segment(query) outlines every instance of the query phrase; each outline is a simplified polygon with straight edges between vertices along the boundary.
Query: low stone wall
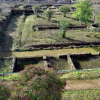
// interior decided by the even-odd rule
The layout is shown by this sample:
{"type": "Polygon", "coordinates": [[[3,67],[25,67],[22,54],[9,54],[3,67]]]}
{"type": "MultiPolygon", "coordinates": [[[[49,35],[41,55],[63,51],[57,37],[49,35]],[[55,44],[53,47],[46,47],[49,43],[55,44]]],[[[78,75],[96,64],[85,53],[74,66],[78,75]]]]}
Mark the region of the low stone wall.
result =
{"type": "Polygon", "coordinates": [[[72,60],[69,53],[68,55],[66,54],[59,54],[58,57],[61,58],[67,58],[68,63],[71,69],[72,70],[76,70],[76,69],[72,60]]]}
{"type": "Polygon", "coordinates": [[[72,70],[76,70],[75,66],[70,56],[71,55],[67,55],[68,64],[69,64],[72,70]]]}
{"type": "Polygon", "coordinates": [[[34,56],[35,57],[17,57],[16,59],[20,60],[24,60],[31,59],[43,60],[43,56],[38,57],[34,56]]]}
{"type": "Polygon", "coordinates": [[[15,67],[16,61],[16,57],[13,57],[12,64],[10,70],[10,72],[13,72],[15,67]]]}
{"type": "Polygon", "coordinates": [[[23,14],[24,11],[22,10],[11,10],[11,13],[14,14],[23,14]]]}
{"type": "MultiPolygon", "coordinates": [[[[39,26],[41,27],[37,27],[37,30],[50,29],[59,29],[59,27],[55,26],[39,26]]],[[[73,29],[82,28],[87,28],[87,26],[70,26],[69,29],[73,29]]]]}
{"type": "Polygon", "coordinates": [[[66,46],[66,47],[69,46],[71,46],[68,48],[80,47],[91,46],[89,47],[96,46],[100,46],[100,41],[92,41],[88,42],[67,42],[53,43],[49,43],[41,44],[37,44],[26,46],[24,47],[30,49],[32,49],[30,50],[38,48],[43,49],[49,47],[53,48],[54,50],[54,47],[62,47],[62,48],[66,46]]]}
{"type": "Polygon", "coordinates": [[[29,9],[25,10],[18,10],[12,9],[11,12],[13,14],[21,14],[25,13],[26,15],[29,14],[34,13],[33,10],[27,10],[29,9]]]}
{"type": "Polygon", "coordinates": [[[81,57],[92,56],[92,54],[90,53],[79,53],[77,54],[70,54],[71,57],[81,57]]]}
{"type": "Polygon", "coordinates": [[[48,69],[48,65],[47,58],[46,56],[43,56],[43,60],[45,69],[47,70],[48,69]]]}

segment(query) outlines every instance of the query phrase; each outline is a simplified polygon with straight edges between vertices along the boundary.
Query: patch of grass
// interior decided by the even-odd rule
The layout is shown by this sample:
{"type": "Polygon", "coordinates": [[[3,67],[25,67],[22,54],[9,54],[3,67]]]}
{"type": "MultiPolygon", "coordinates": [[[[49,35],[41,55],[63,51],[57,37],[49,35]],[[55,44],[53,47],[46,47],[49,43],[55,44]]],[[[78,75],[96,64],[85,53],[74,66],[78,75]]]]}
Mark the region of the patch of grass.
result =
{"type": "Polygon", "coordinates": [[[71,70],[70,66],[68,64],[67,59],[54,58],[49,58],[48,62],[49,66],[54,68],[58,70],[71,70]]]}
{"type": "Polygon", "coordinates": [[[100,68],[100,56],[91,56],[89,57],[77,58],[78,61],[80,66],[83,68],[81,69],[94,69],[92,68],[96,69],[94,68],[100,68]]]}
{"type": "Polygon", "coordinates": [[[19,20],[19,23],[17,28],[16,31],[14,42],[14,46],[15,48],[19,48],[21,45],[21,43],[22,31],[24,25],[25,15],[22,15],[19,20]]]}
{"type": "Polygon", "coordinates": [[[78,90],[76,91],[65,91],[63,95],[62,100],[99,100],[100,98],[100,90],[78,90]]]}
{"type": "Polygon", "coordinates": [[[22,57],[29,56],[27,57],[32,56],[30,57],[35,56],[41,56],[45,55],[50,56],[56,56],[57,58],[58,54],[68,54],[73,53],[71,54],[76,53],[89,53],[90,52],[94,54],[97,54],[100,49],[100,47],[94,47],[96,48],[90,47],[85,48],[87,47],[83,48],[79,48],[69,49],[61,49],[55,50],[57,49],[51,50],[39,50],[29,51],[15,52],[0,52],[0,57],[7,57],[11,56],[22,57]]]}
{"type": "Polygon", "coordinates": [[[12,64],[12,59],[9,60],[5,59],[4,60],[0,60],[0,72],[10,72],[10,68],[12,64]]]}
{"type": "Polygon", "coordinates": [[[4,75],[4,79],[3,76],[0,76],[0,80],[11,81],[16,81],[20,80],[20,76],[19,73],[14,73],[16,74],[8,75],[4,75]]]}
{"type": "Polygon", "coordinates": [[[16,16],[11,16],[8,22],[3,30],[2,34],[0,36],[0,51],[6,51],[10,50],[14,47],[13,43],[14,45],[14,40],[16,37],[15,38],[16,34],[16,30],[19,24],[19,23],[21,16],[22,15],[14,15],[16,16]]]}
{"type": "Polygon", "coordinates": [[[61,77],[61,79],[71,80],[75,80],[80,79],[81,80],[92,79],[96,79],[100,78],[100,70],[95,70],[93,71],[81,71],[69,72],[65,74],[64,73],[61,77]]]}
{"type": "MultiPolygon", "coordinates": [[[[89,29],[72,30],[68,30],[66,33],[66,37],[64,38],[60,38],[59,36],[59,32],[62,30],[58,29],[56,30],[52,29],[54,30],[49,30],[35,31],[34,30],[33,25],[34,27],[39,26],[44,26],[42,25],[48,26],[53,26],[57,25],[57,21],[58,23],[62,18],[65,19],[66,19],[66,18],[63,18],[62,15],[55,15],[55,13],[51,19],[51,21],[47,21],[46,16],[43,14],[41,14],[39,18],[36,18],[35,15],[31,15],[27,16],[27,19],[26,17],[24,28],[22,32],[22,41],[21,39],[22,46],[34,44],[43,43],[50,43],[65,42],[78,42],[91,41],[95,41],[99,40],[99,38],[95,38],[94,36],[94,32],[90,32],[89,29]],[[88,37],[86,37],[86,34],[90,34],[90,36],[88,37]]],[[[75,25],[79,25],[79,24],[78,20],[74,19],[70,13],[67,14],[67,18],[67,19],[71,24],[75,25]]]]}

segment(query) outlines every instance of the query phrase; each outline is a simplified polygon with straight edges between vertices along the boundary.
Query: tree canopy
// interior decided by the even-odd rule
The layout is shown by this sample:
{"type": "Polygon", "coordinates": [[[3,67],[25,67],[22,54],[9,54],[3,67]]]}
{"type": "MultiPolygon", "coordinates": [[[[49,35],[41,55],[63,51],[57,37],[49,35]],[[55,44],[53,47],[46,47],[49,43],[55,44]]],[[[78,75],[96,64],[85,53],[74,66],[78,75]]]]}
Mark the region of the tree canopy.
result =
{"type": "Polygon", "coordinates": [[[65,6],[60,6],[59,11],[62,12],[64,17],[65,17],[67,12],[70,12],[70,10],[67,6],[63,5],[65,6]]]}
{"type": "Polygon", "coordinates": [[[51,17],[52,17],[53,11],[51,10],[47,10],[44,12],[46,16],[48,21],[50,21],[51,17]]]}
{"type": "Polygon", "coordinates": [[[32,9],[33,10],[36,15],[39,8],[39,6],[33,6],[32,9]]]}
{"type": "Polygon", "coordinates": [[[60,35],[63,39],[65,37],[67,29],[69,28],[70,24],[67,20],[61,19],[63,20],[59,21],[58,25],[62,31],[61,33],[60,31],[60,35]]]}
{"type": "Polygon", "coordinates": [[[92,16],[92,13],[93,9],[91,8],[92,4],[90,1],[91,0],[78,0],[76,5],[75,3],[74,6],[76,9],[75,13],[74,11],[73,13],[73,17],[79,19],[79,23],[80,21],[82,23],[83,21],[86,25],[87,24],[89,20],[92,16]]]}

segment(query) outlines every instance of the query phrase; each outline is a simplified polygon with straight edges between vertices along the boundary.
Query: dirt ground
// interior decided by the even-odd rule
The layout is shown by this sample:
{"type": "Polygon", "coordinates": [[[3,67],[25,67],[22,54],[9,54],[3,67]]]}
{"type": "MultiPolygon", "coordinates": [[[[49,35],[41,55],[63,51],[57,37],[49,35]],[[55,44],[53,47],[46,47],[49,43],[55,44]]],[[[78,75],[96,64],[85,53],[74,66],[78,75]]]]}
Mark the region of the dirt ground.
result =
{"type": "Polygon", "coordinates": [[[81,90],[94,89],[100,89],[100,78],[98,79],[84,80],[68,80],[66,81],[67,85],[65,87],[66,90],[81,90]]]}

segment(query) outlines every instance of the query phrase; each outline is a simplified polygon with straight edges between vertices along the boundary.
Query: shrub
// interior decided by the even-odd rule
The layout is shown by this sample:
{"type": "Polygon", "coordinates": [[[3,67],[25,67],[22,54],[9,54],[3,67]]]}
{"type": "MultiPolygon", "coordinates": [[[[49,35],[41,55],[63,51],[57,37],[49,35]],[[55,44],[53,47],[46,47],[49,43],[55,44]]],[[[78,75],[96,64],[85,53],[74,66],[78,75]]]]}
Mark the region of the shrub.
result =
{"type": "Polygon", "coordinates": [[[35,14],[37,14],[39,9],[39,6],[33,6],[32,9],[33,10],[35,14]]]}
{"type": "Polygon", "coordinates": [[[66,33],[67,30],[70,25],[70,23],[66,20],[62,20],[60,21],[59,21],[58,25],[62,31],[61,31],[59,35],[63,38],[65,37],[66,33]]]}
{"type": "Polygon", "coordinates": [[[7,99],[11,96],[11,92],[9,88],[5,85],[1,83],[0,84],[0,100],[9,100],[7,99]]]}
{"type": "Polygon", "coordinates": [[[86,33],[85,35],[86,37],[90,37],[90,34],[86,33]]]}
{"type": "Polygon", "coordinates": [[[60,6],[59,11],[62,12],[64,17],[66,16],[66,13],[72,11],[66,6],[60,6]]]}
{"type": "MultiPolygon", "coordinates": [[[[22,93],[15,94],[17,95],[13,97],[17,97],[16,96],[18,97],[18,95],[20,99],[23,100],[22,98],[25,98],[25,100],[29,100],[27,99],[32,100],[61,100],[61,90],[64,86],[64,81],[60,80],[57,76],[57,75],[54,70],[54,69],[49,68],[46,70],[45,71],[45,67],[41,66],[36,66],[30,65],[26,67],[25,68],[24,70],[20,72],[21,80],[19,83],[20,84],[15,84],[15,88],[17,86],[21,90],[20,92],[22,93]]],[[[18,89],[17,90],[18,92],[18,89]]]]}
{"type": "Polygon", "coordinates": [[[52,17],[53,11],[51,10],[47,10],[44,12],[46,16],[48,21],[50,21],[51,17],[52,17]]]}
{"type": "Polygon", "coordinates": [[[96,33],[95,32],[94,37],[99,38],[100,37],[100,33],[96,33]]]}

